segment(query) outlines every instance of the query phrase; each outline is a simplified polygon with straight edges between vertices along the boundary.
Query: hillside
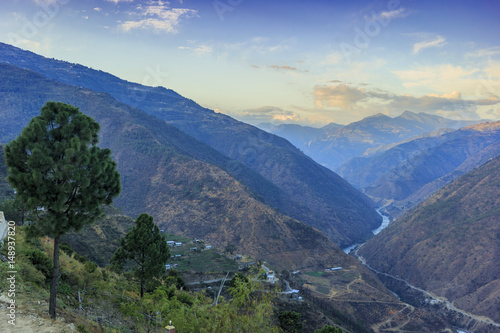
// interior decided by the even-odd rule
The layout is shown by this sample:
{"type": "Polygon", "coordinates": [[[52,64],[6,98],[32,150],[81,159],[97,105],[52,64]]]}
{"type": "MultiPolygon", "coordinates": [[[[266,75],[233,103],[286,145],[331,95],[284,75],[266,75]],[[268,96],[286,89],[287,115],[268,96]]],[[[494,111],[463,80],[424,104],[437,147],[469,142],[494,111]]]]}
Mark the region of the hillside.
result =
{"type": "MultiPolygon", "coordinates": [[[[320,230],[341,246],[363,241],[371,237],[371,231],[381,223],[381,218],[375,211],[371,201],[336,174],[306,156],[286,140],[203,107],[171,90],[159,87],[154,88],[128,82],[106,73],[90,69],[80,65],[44,58],[33,53],[21,50],[5,44],[0,44],[0,62],[8,63],[40,73],[50,79],[95,91],[107,93],[120,102],[139,109],[168,123],[206,144],[235,161],[242,162],[232,164],[228,162],[224,168],[234,177],[241,179],[268,203],[290,216],[320,230]],[[268,181],[266,182],[250,181],[243,176],[248,174],[248,167],[268,181]],[[260,184],[274,184],[272,188],[260,184]]],[[[11,120],[11,126],[20,126],[20,120],[11,120]]]]}
{"type": "Polygon", "coordinates": [[[417,208],[402,217],[365,244],[359,251],[372,267],[380,271],[403,278],[412,284],[445,298],[459,308],[477,315],[488,317],[500,324],[500,265],[500,207],[500,156],[479,168],[464,175],[439,191],[417,208]]]}
{"type": "Polygon", "coordinates": [[[500,155],[500,121],[469,126],[456,131],[450,132],[435,136],[427,136],[400,144],[386,151],[371,157],[361,157],[352,160],[341,168],[340,173],[349,181],[362,190],[374,200],[382,205],[386,205],[388,210],[393,216],[397,216],[405,210],[415,207],[418,203],[427,198],[434,192],[453,180],[484,163],[489,159],[500,155]]]}
{"type": "MultiPolygon", "coordinates": [[[[207,163],[207,159],[225,158],[210,148],[170,126],[131,107],[118,102],[108,95],[59,83],[32,72],[7,65],[0,65],[0,113],[5,120],[14,115],[25,121],[38,114],[40,108],[46,100],[57,100],[78,105],[83,112],[93,117],[101,126],[100,145],[111,149],[122,177],[123,187],[122,196],[114,202],[128,215],[134,217],[143,212],[153,215],[161,228],[185,237],[200,237],[210,244],[221,248],[230,244],[236,246],[236,251],[267,261],[276,271],[302,269],[313,274],[333,266],[342,266],[345,270],[339,274],[328,274],[319,281],[312,276],[303,287],[311,289],[313,294],[343,313],[368,327],[392,321],[393,314],[406,307],[385,288],[378,279],[355,259],[347,255],[324,235],[315,229],[272,209],[263,202],[260,196],[216,165],[207,163]],[[336,294],[335,299],[330,300],[328,296],[330,290],[336,294]],[[193,158],[200,155],[206,158],[193,158]]],[[[73,247],[98,263],[103,264],[114,250],[117,240],[132,220],[115,211],[105,219],[87,228],[80,234],[66,236],[65,240],[71,243],[73,247]]],[[[424,330],[432,333],[435,327],[446,328],[446,323],[438,320],[430,314],[412,310],[408,315],[402,318],[401,325],[421,323],[422,318],[430,318],[431,325],[424,330]]]]}
{"type": "MultiPolygon", "coordinates": [[[[100,145],[111,149],[122,178],[123,193],[114,203],[128,215],[134,217],[143,212],[150,213],[161,227],[191,237],[202,237],[212,240],[214,245],[224,246],[230,243],[258,258],[265,258],[272,262],[273,255],[280,257],[282,268],[303,262],[306,256],[324,261],[330,251],[341,251],[335,245],[312,228],[283,216],[267,206],[246,187],[220,168],[189,156],[177,148],[177,142],[184,142],[183,149],[204,149],[203,154],[209,154],[211,149],[170,126],[126,105],[119,103],[108,95],[49,81],[38,74],[6,65],[0,65],[1,87],[0,115],[17,114],[19,119],[29,119],[38,114],[45,100],[57,100],[79,106],[81,111],[95,119],[101,126],[100,145]],[[314,245],[321,249],[325,258],[313,254],[296,240],[297,236],[317,240],[314,245]],[[255,229],[255,237],[249,237],[248,231],[255,229]],[[288,225],[303,233],[294,233],[288,225]],[[40,106],[27,108],[24,103],[40,106]]],[[[219,153],[213,151],[212,156],[218,157],[219,153]]]]}

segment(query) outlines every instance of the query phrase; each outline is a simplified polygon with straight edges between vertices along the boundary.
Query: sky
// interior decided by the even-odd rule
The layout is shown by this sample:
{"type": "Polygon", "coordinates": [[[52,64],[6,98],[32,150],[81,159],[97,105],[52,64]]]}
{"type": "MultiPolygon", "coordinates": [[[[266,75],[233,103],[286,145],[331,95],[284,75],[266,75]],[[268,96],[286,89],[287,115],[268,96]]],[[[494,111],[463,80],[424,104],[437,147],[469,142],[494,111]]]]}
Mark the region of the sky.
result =
{"type": "Polygon", "coordinates": [[[496,0],[476,1],[384,0],[380,1],[300,0],[275,1],[271,0],[147,0],[0,0],[0,41],[49,57],[76,63],[108,72],[126,80],[152,86],[163,86],[173,90],[203,106],[255,125],[261,123],[294,123],[318,127],[331,123],[346,124],[380,113],[395,117],[405,111],[422,112],[455,119],[500,119],[500,3],[496,0]]]}

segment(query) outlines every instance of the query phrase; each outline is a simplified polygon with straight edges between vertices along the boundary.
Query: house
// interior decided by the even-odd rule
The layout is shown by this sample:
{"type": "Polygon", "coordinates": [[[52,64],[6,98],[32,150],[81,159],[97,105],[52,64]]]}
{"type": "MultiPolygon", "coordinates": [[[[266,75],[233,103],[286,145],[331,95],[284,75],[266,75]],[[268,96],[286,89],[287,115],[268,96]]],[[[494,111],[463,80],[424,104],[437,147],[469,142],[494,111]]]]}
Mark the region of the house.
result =
{"type": "Polygon", "coordinates": [[[269,271],[267,274],[267,282],[272,283],[274,284],[277,280],[277,278],[275,276],[273,271],[269,271]]]}
{"type": "Polygon", "coordinates": [[[182,245],[182,242],[175,242],[175,246],[177,246],[177,247],[182,245]]]}
{"type": "Polygon", "coordinates": [[[325,272],[329,271],[333,271],[342,270],[342,267],[332,267],[334,268],[329,268],[325,269],[325,272]]]}
{"type": "Polygon", "coordinates": [[[205,250],[208,250],[212,248],[212,246],[211,245],[207,245],[205,248],[205,250]]]}
{"type": "Polygon", "coordinates": [[[167,241],[167,245],[170,246],[174,246],[175,245],[175,241],[167,241]]]}

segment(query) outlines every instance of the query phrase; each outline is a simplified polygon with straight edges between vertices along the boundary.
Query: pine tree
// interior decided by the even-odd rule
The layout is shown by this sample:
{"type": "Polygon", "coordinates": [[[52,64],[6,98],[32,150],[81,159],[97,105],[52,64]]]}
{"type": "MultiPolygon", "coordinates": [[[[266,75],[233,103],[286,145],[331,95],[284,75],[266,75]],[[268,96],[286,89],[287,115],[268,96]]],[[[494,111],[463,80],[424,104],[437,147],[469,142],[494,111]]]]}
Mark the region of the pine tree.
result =
{"type": "Polygon", "coordinates": [[[36,218],[32,227],[38,234],[53,237],[54,241],[53,268],[49,304],[49,313],[54,320],[56,316],[56,298],[59,273],[59,244],[61,236],[68,232],[81,230],[85,225],[90,224],[103,215],[102,204],[109,205],[121,190],[120,176],[116,169],[116,164],[111,158],[111,150],[97,148],[99,125],[93,119],[80,112],[78,108],[63,103],[49,102],[41,110],[41,115],[33,118],[18,137],[5,147],[5,156],[9,174],[7,179],[12,187],[16,189],[16,198],[22,202],[25,209],[30,210],[36,218]]]}
{"type": "Polygon", "coordinates": [[[140,281],[140,290],[141,298],[143,297],[146,284],[156,278],[160,278],[165,274],[166,270],[165,266],[170,256],[169,248],[157,225],[153,223],[153,218],[147,214],[142,214],[136,219],[136,224],[120,241],[120,246],[111,259],[112,265],[117,269],[123,271],[125,269],[131,272],[140,281]]]}

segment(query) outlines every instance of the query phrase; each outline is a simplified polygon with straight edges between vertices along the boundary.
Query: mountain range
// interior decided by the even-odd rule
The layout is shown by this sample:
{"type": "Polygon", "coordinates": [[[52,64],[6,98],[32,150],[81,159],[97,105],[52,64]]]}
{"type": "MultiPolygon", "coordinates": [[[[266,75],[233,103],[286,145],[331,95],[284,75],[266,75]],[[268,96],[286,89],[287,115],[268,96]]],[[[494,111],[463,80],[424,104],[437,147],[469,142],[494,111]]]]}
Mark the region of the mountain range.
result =
{"type": "MultiPolygon", "coordinates": [[[[302,246],[311,242],[300,243],[297,236],[315,239],[314,245],[321,249],[324,257],[317,260],[327,260],[329,251],[341,251],[338,247],[313,228],[284,216],[266,205],[259,196],[220,168],[203,160],[210,160],[224,163],[228,158],[202,143],[181,132],[172,126],[158,120],[138,110],[116,101],[108,95],[48,80],[39,74],[0,63],[0,75],[3,79],[0,88],[2,99],[0,103],[1,116],[7,119],[12,115],[17,115],[17,119],[29,119],[39,114],[37,108],[25,107],[25,103],[43,105],[46,100],[55,100],[79,106],[81,111],[95,119],[101,125],[100,145],[111,149],[121,175],[123,187],[122,195],[115,202],[128,216],[138,216],[141,212],[151,213],[159,227],[191,237],[204,237],[213,244],[222,248],[231,243],[239,250],[259,258],[265,257],[274,264],[272,256],[277,250],[272,250],[274,243],[283,252],[288,253],[288,259],[282,257],[278,264],[285,266],[304,262],[306,257],[316,257],[302,246]],[[249,238],[248,230],[254,230],[257,238],[249,238]],[[294,230],[298,230],[300,234],[294,234],[294,230]],[[276,241],[269,241],[274,237],[276,241]]],[[[248,172],[259,179],[255,182],[267,183],[259,174],[248,172]]],[[[8,121],[3,128],[13,128],[8,121]]],[[[4,130],[4,137],[10,134],[4,130]]]]}
{"type": "MultiPolygon", "coordinates": [[[[108,258],[117,239],[132,224],[132,218],[144,212],[153,215],[159,227],[180,236],[201,238],[218,248],[234,245],[237,251],[268,262],[276,269],[286,270],[302,269],[309,274],[302,287],[312,290],[322,299],[374,331],[381,332],[393,328],[405,331],[418,327],[421,332],[454,331],[449,325],[431,313],[417,309],[396,299],[369,270],[354,258],[345,254],[339,247],[367,241],[381,221],[372,200],[329,169],[320,165],[284,139],[205,108],[171,90],[159,87],[154,88],[128,82],[106,73],[78,65],[47,58],[0,43],[0,116],[2,120],[0,142],[7,143],[18,135],[31,118],[39,114],[40,109],[49,99],[77,106],[101,125],[100,145],[111,149],[122,178],[123,192],[115,203],[124,213],[114,210],[107,217],[80,235],[68,235],[73,247],[84,251],[89,241],[95,249],[105,242],[107,247],[87,254],[94,259],[101,250],[108,258]],[[340,274],[324,274],[324,267],[342,266],[340,274]]],[[[459,130],[444,129],[428,134],[434,128],[460,126],[443,118],[406,112],[402,116],[394,118],[378,115],[347,126],[332,124],[319,130],[330,133],[333,142],[345,142],[346,152],[360,142],[358,152],[378,157],[403,149],[397,145],[408,145],[401,158],[385,157],[396,162],[393,169],[421,154],[426,157],[426,172],[434,172],[438,177],[421,186],[418,190],[444,180],[452,174],[457,176],[478,166],[494,155],[498,145],[497,123],[477,125],[459,130]],[[455,158],[441,176],[430,167],[447,160],[448,153],[455,158]]],[[[362,159],[342,171],[352,171],[351,181],[359,187],[382,178],[392,168],[388,165],[376,170],[377,162],[362,159]]],[[[286,126],[283,131],[301,131],[302,139],[310,139],[317,134],[315,129],[286,126]]],[[[403,169],[413,177],[422,173],[418,163],[411,162],[415,169],[403,169]]],[[[399,244],[391,243],[390,253],[400,253],[399,244]]],[[[476,264],[487,266],[479,256],[476,264]]],[[[6,170],[0,158],[0,173],[6,170]]],[[[452,242],[450,248],[460,246],[452,242]]],[[[458,229],[457,233],[470,230],[458,229]]]]}
{"type": "MultiPolygon", "coordinates": [[[[371,236],[371,230],[380,225],[381,219],[374,209],[373,202],[332,171],[318,164],[284,139],[205,108],[171,90],[159,87],[154,88],[128,82],[106,73],[75,64],[45,58],[30,52],[21,50],[6,44],[0,44],[0,62],[37,72],[53,83],[64,84],[103,93],[103,98],[113,98],[113,104],[121,103],[136,113],[135,119],[143,123],[148,118],[156,134],[174,133],[175,141],[167,144],[204,161],[219,166],[251,189],[267,203],[293,218],[319,229],[340,246],[364,241],[371,236]],[[213,148],[208,150],[201,148],[203,143],[213,148]],[[189,149],[183,146],[184,142],[192,143],[189,149]],[[181,131],[174,131],[173,126],[181,131]],[[206,151],[212,152],[208,157],[206,151]],[[140,110],[143,115],[136,114],[140,110]],[[215,151],[219,153],[216,158],[215,151]]],[[[6,117],[6,130],[0,138],[0,142],[7,142],[17,134],[26,122],[41,106],[42,96],[31,95],[20,105],[17,97],[5,97],[3,110],[9,111],[6,117]],[[29,116],[19,117],[20,111],[15,107],[21,107],[24,112],[31,112],[29,116]]],[[[134,129],[128,135],[142,136],[134,129]]],[[[113,130],[112,121],[104,125],[113,130]]],[[[18,81],[16,89],[22,84],[18,81]]]]}
{"type": "Polygon", "coordinates": [[[451,181],[483,164],[490,159],[500,155],[500,121],[484,123],[469,126],[456,130],[438,130],[412,140],[408,140],[389,149],[370,156],[353,158],[338,169],[340,175],[381,205],[385,207],[392,217],[397,217],[407,210],[412,208],[451,181]]]}
{"type": "Polygon", "coordinates": [[[359,252],[371,266],[382,272],[405,279],[412,284],[431,292],[461,309],[477,315],[489,318],[498,324],[481,332],[498,332],[500,328],[500,246],[500,197],[498,193],[500,186],[500,157],[496,157],[477,169],[460,177],[436,193],[422,204],[406,214],[360,248],[359,252]]]}
{"type": "Polygon", "coordinates": [[[422,112],[418,114],[410,111],[404,111],[401,115],[393,118],[380,113],[349,124],[344,126],[333,123],[318,129],[296,125],[282,125],[275,127],[264,124],[262,128],[282,136],[287,139],[319,163],[335,171],[352,158],[371,154],[381,149],[386,149],[392,145],[400,142],[438,129],[447,128],[457,129],[480,121],[463,120],[459,121],[428,114],[422,112]]]}

